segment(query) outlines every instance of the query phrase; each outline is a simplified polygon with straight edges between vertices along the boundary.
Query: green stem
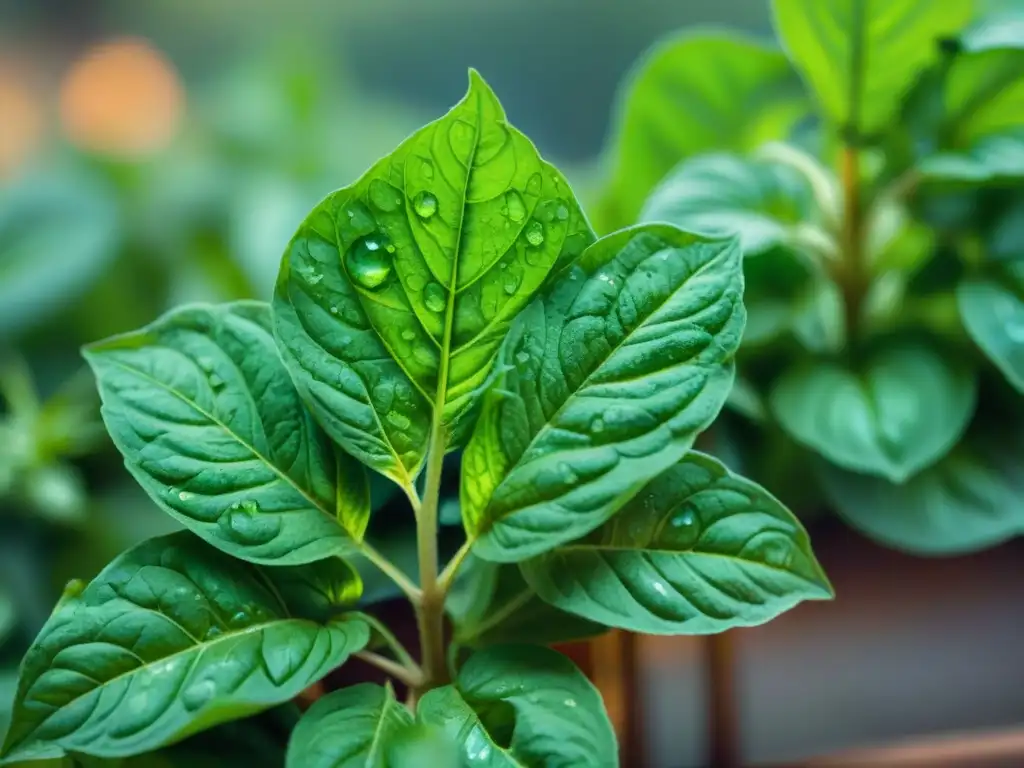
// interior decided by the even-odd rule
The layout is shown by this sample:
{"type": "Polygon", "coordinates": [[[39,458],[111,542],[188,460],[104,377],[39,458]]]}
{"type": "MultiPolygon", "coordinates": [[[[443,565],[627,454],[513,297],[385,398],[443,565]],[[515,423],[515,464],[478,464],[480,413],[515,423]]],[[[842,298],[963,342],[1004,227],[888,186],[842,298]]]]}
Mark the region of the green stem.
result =
{"type": "Polygon", "coordinates": [[[470,552],[473,544],[472,540],[468,539],[447,564],[439,577],[439,585],[443,592],[446,594],[454,580],[460,567],[470,552]]]}
{"type": "Polygon", "coordinates": [[[368,543],[364,541],[359,544],[361,553],[376,567],[393,581],[405,594],[414,606],[418,606],[422,599],[422,591],[398,568],[368,543]]]}
{"type": "Polygon", "coordinates": [[[412,673],[414,673],[417,677],[422,678],[422,670],[409,653],[405,647],[391,631],[377,618],[369,614],[361,614],[363,619],[375,629],[378,634],[382,637],[395,655],[398,661],[412,673]]]}
{"type": "Polygon", "coordinates": [[[445,590],[438,581],[438,552],[437,543],[438,513],[445,448],[445,429],[440,420],[440,407],[435,412],[427,458],[426,477],[423,498],[417,521],[417,544],[420,574],[421,599],[418,606],[418,617],[421,646],[421,660],[424,672],[423,688],[428,689],[448,682],[444,637],[444,611],[445,590]]]}
{"type": "Polygon", "coordinates": [[[415,688],[422,684],[422,677],[404,666],[379,654],[369,651],[361,651],[354,654],[357,658],[383,671],[390,676],[410,687],[415,688]]]}

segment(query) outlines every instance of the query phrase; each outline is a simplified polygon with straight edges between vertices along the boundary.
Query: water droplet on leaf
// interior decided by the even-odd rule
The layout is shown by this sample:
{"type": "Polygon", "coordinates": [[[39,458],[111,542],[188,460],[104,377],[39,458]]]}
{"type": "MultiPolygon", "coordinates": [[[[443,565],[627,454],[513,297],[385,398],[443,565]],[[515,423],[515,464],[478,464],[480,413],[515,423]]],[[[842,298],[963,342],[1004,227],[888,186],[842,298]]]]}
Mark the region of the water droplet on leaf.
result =
{"type": "Polygon", "coordinates": [[[604,422],[602,418],[598,417],[591,423],[591,431],[594,433],[602,433],[605,427],[604,422]]]}
{"type": "Polygon", "coordinates": [[[213,699],[217,692],[216,684],[211,680],[200,680],[188,686],[182,693],[182,702],[185,708],[190,711],[195,711],[203,707],[213,699]]]}
{"type": "Polygon", "coordinates": [[[531,220],[525,228],[525,236],[529,244],[535,247],[540,246],[544,241],[545,237],[543,225],[538,220],[531,220]]]}
{"type": "Polygon", "coordinates": [[[401,337],[403,340],[410,341],[414,340],[416,336],[415,332],[411,329],[407,328],[401,332],[401,337]]]}
{"type": "Polygon", "coordinates": [[[422,191],[416,195],[414,202],[414,209],[417,215],[423,219],[427,219],[431,217],[436,213],[438,206],[438,201],[435,195],[427,191],[422,191]]]}
{"type": "Polygon", "coordinates": [[[310,285],[318,285],[323,279],[323,274],[318,271],[314,266],[307,266],[300,270],[305,281],[310,285]]]}
{"type": "Polygon", "coordinates": [[[530,361],[530,356],[526,351],[521,351],[516,354],[516,361],[521,364],[525,364],[530,361]]]}
{"type": "Polygon", "coordinates": [[[194,497],[193,493],[186,491],[180,491],[178,494],[178,498],[182,501],[187,501],[194,497]]]}
{"type": "Polygon", "coordinates": [[[525,218],[526,212],[526,207],[520,194],[515,190],[509,190],[505,195],[505,206],[508,218],[514,222],[520,222],[525,218]]]}
{"type": "Polygon", "coordinates": [[[556,211],[556,216],[558,220],[563,221],[567,220],[569,212],[567,207],[563,204],[564,205],[559,205],[556,211]]]}
{"type": "Polygon", "coordinates": [[[211,625],[208,629],[204,635],[204,640],[212,640],[221,635],[222,631],[220,627],[216,625],[211,625]]]}
{"type": "Polygon", "coordinates": [[[392,265],[388,250],[390,242],[385,235],[377,233],[361,238],[354,242],[345,255],[346,268],[354,281],[366,289],[372,290],[380,287],[388,280],[392,271],[392,265]]]}
{"type": "Polygon", "coordinates": [[[441,312],[446,308],[447,302],[445,292],[441,285],[435,282],[431,282],[424,288],[423,295],[425,307],[433,312],[441,312]]]}
{"type": "Polygon", "coordinates": [[[225,537],[241,544],[250,545],[256,545],[269,542],[277,536],[280,530],[281,524],[279,517],[260,513],[258,502],[247,500],[234,505],[218,519],[218,526],[225,537]]]}

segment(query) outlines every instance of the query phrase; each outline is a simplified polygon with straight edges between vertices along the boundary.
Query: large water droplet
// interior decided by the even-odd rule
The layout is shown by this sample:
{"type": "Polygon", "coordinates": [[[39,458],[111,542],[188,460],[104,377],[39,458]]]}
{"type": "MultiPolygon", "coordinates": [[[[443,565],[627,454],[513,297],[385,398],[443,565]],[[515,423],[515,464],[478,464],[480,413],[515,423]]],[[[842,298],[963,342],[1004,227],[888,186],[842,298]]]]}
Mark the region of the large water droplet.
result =
{"type": "Polygon", "coordinates": [[[397,210],[401,204],[402,198],[399,191],[386,182],[380,179],[375,179],[370,183],[369,190],[369,197],[374,206],[385,212],[391,212],[397,210]]]}
{"type": "Polygon", "coordinates": [[[281,523],[279,517],[261,513],[257,502],[247,500],[233,505],[219,518],[218,525],[225,537],[242,544],[251,545],[263,544],[275,538],[280,531],[281,523]]]}
{"type": "Polygon", "coordinates": [[[431,282],[424,288],[423,295],[425,305],[431,312],[442,312],[445,308],[447,304],[445,292],[442,286],[435,282],[431,282]]]}
{"type": "Polygon", "coordinates": [[[509,190],[505,195],[505,205],[508,217],[512,222],[520,222],[525,218],[526,212],[526,207],[522,198],[518,191],[514,190],[509,190]]]}
{"type": "Polygon", "coordinates": [[[694,510],[689,508],[683,508],[675,513],[668,521],[668,525],[662,529],[661,536],[665,541],[665,543],[678,548],[688,548],[693,546],[700,534],[700,525],[698,517],[694,510]]]}
{"type": "Polygon", "coordinates": [[[388,248],[391,244],[387,237],[380,233],[369,235],[359,239],[347,250],[345,258],[346,267],[353,280],[363,287],[372,290],[380,287],[388,280],[393,270],[388,248]]]}
{"type": "Polygon", "coordinates": [[[544,243],[545,236],[543,224],[536,220],[531,220],[526,226],[524,232],[528,243],[535,247],[539,246],[544,243]]]}
{"type": "Polygon", "coordinates": [[[217,692],[217,687],[214,681],[210,680],[200,680],[189,685],[182,693],[182,703],[186,709],[193,712],[203,707],[213,699],[217,692]]]}
{"type": "Polygon", "coordinates": [[[438,206],[438,201],[435,195],[427,191],[422,191],[414,198],[414,208],[417,215],[423,219],[427,219],[431,217],[436,213],[438,206]]]}

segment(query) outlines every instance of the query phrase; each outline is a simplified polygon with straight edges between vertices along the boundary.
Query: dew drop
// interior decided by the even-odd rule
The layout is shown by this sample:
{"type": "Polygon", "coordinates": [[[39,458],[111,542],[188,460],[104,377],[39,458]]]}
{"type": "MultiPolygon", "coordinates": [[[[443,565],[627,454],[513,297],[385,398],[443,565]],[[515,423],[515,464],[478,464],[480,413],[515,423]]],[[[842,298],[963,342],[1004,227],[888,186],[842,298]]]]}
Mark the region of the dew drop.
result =
{"type": "Polygon", "coordinates": [[[505,195],[505,206],[508,218],[513,222],[520,222],[525,218],[526,212],[526,207],[522,197],[517,190],[509,190],[505,195]]]}
{"type": "Polygon", "coordinates": [[[578,481],[578,475],[573,470],[567,462],[560,462],[557,468],[563,482],[567,484],[572,484],[578,481]]]}
{"type": "Polygon", "coordinates": [[[219,518],[218,525],[223,535],[227,538],[241,544],[252,545],[267,543],[276,537],[280,531],[281,523],[279,517],[260,513],[259,503],[251,500],[246,500],[231,506],[228,511],[219,518]]]}
{"type": "Polygon", "coordinates": [[[193,712],[201,708],[211,701],[215,696],[217,692],[217,688],[215,682],[211,680],[200,680],[188,686],[182,693],[182,703],[186,709],[193,712]]]}
{"type": "Polygon", "coordinates": [[[424,219],[428,219],[436,213],[438,206],[438,201],[435,195],[427,191],[422,191],[416,195],[414,202],[414,209],[417,215],[424,219]]]}
{"type": "Polygon", "coordinates": [[[222,631],[220,627],[216,625],[211,625],[207,630],[204,636],[204,640],[212,640],[221,635],[222,631]]]}
{"type": "Polygon", "coordinates": [[[506,294],[511,296],[515,294],[520,284],[520,278],[515,273],[510,273],[505,278],[503,284],[503,289],[506,294]]]}
{"type": "Polygon", "coordinates": [[[540,191],[542,183],[541,175],[539,173],[535,173],[529,179],[526,186],[526,192],[531,195],[537,195],[540,191]]]}
{"type": "Polygon", "coordinates": [[[544,241],[545,237],[543,225],[538,220],[532,220],[525,226],[525,236],[529,244],[535,247],[540,246],[544,241]]]}
{"type": "Polygon", "coordinates": [[[193,498],[194,494],[190,492],[186,491],[180,491],[178,494],[178,498],[182,501],[187,501],[193,498]]]}
{"type": "Polygon", "coordinates": [[[435,282],[431,282],[424,287],[423,296],[425,305],[431,312],[442,312],[445,308],[447,304],[445,292],[441,285],[435,282]]]}
{"type": "Polygon", "coordinates": [[[401,337],[403,340],[410,341],[414,340],[416,336],[415,332],[411,329],[407,328],[401,332],[401,337]]]}
{"type": "Polygon", "coordinates": [[[380,287],[388,280],[392,271],[392,265],[388,249],[391,244],[387,237],[379,233],[375,233],[359,239],[347,250],[345,257],[346,268],[353,280],[366,289],[372,290],[380,287]]]}
{"type": "Polygon", "coordinates": [[[567,206],[563,205],[559,205],[556,211],[556,216],[558,220],[563,221],[567,220],[569,212],[567,206]]]}
{"type": "Polygon", "coordinates": [[[668,594],[665,584],[659,581],[653,581],[652,586],[658,594],[663,596],[667,596],[668,594]]]}
{"type": "Polygon", "coordinates": [[[232,615],[230,622],[234,627],[243,626],[249,623],[251,619],[250,615],[245,611],[241,610],[232,615]]]}
{"type": "Polygon", "coordinates": [[[691,527],[695,525],[695,518],[691,510],[674,515],[669,524],[674,528],[678,529],[691,527]]]}
{"type": "Polygon", "coordinates": [[[604,431],[605,426],[602,418],[598,417],[592,422],[590,428],[592,433],[598,434],[604,431]]]}
{"type": "Polygon", "coordinates": [[[420,158],[421,163],[420,168],[420,172],[423,177],[427,179],[432,179],[434,175],[434,167],[431,160],[424,158],[420,158]]]}
{"type": "Polygon", "coordinates": [[[515,358],[518,363],[525,365],[530,360],[530,356],[526,351],[521,351],[516,354],[515,358]]]}
{"type": "Polygon", "coordinates": [[[602,273],[598,275],[599,280],[603,281],[604,282],[608,282],[610,279],[608,275],[604,273],[602,273]]]}
{"type": "Polygon", "coordinates": [[[693,509],[682,509],[674,514],[668,521],[667,527],[662,529],[660,536],[667,544],[681,549],[690,548],[696,543],[700,532],[700,524],[697,516],[693,509]]]}
{"type": "Polygon", "coordinates": [[[332,315],[337,315],[339,311],[339,310],[337,306],[331,305],[333,306],[330,306],[329,310],[332,315]]]}
{"type": "Polygon", "coordinates": [[[574,708],[577,706],[577,702],[573,699],[570,698],[563,701],[565,707],[574,708]]]}
{"type": "Polygon", "coordinates": [[[314,267],[312,266],[309,266],[299,269],[304,279],[309,285],[314,286],[320,283],[323,279],[323,274],[314,267]]]}
{"type": "Polygon", "coordinates": [[[380,179],[375,179],[370,183],[369,190],[369,196],[372,204],[380,210],[386,212],[392,212],[398,209],[401,204],[401,195],[394,187],[380,179]]]}

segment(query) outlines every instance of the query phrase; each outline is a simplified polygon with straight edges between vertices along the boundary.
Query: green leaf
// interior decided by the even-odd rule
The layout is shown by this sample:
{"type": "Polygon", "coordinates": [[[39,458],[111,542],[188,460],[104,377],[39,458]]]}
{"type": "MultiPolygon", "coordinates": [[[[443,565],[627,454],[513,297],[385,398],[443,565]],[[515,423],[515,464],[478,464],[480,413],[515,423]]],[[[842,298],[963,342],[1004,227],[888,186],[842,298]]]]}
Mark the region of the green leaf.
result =
{"type": "Polygon", "coordinates": [[[961,317],[965,328],[975,342],[1017,390],[1024,393],[1024,297],[1024,265],[1016,263],[1007,267],[1002,274],[965,280],[957,286],[957,300],[961,317]]]}
{"type": "Polygon", "coordinates": [[[309,215],[290,244],[281,268],[274,303],[275,327],[285,360],[304,398],[332,438],[358,458],[408,489],[422,466],[433,419],[449,431],[448,448],[456,447],[464,435],[467,415],[488,377],[509,324],[553,269],[576,257],[594,237],[562,175],[542,160],[527,138],[509,125],[497,98],[476,72],[471,72],[469,93],[446,116],[422,128],[350,186],[332,194],[309,215]]]}
{"type": "Polygon", "coordinates": [[[1020,470],[1024,457],[1018,428],[1017,432],[994,430],[980,435],[976,432],[939,462],[901,484],[894,484],[884,479],[851,473],[830,465],[822,466],[821,477],[825,490],[836,510],[850,525],[885,545],[917,554],[934,556],[960,554],[984,549],[1024,533],[1024,477],[1020,470]]]}
{"type": "Polygon", "coordinates": [[[639,65],[620,96],[619,121],[612,147],[616,161],[612,177],[599,210],[602,230],[609,231],[633,224],[652,189],[680,162],[699,153],[715,150],[744,152],[786,135],[799,119],[808,113],[809,105],[796,75],[780,50],[754,41],[716,33],[683,34],[658,44],[639,65]]]}
{"type": "Polygon", "coordinates": [[[833,362],[821,361],[798,365],[783,374],[770,395],[770,405],[777,420],[793,438],[842,467],[902,482],[944,456],[962,435],[974,411],[977,386],[973,371],[923,342],[916,344],[896,344],[877,351],[855,370],[833,362]]]}
{"type": "Polygon", "coordinates": [[[919,74],[938,57],[940,39],[952,36],[965,26],[972,14],[973,0],[865,0],[774,0],[775,22],[780,37],[791,58],[817,96],[825,115],[834,123],[862,134],[872,134],[890,125],[904,96],[919,74]]]}
{"type": "Polygon", "coordinates": [[[665,225],[645,225],[618,232],[595,243],[521,314],[506,343],[507,366],[485,404],[471,440],[464,453],[461,494],[464,523],[477,555],[489,560],[512,563],[588,533],[607,519],[647,481],[680,459],[720,410],[732,385],[734,356],[743,327],[741,254],[736,241],[711,241],[665,225]]]}
{"type": "Polygon", "coordinates": [[[446,608],[455,623],[454,641],[458,645],[477,648],[502,643],[524,643],[546,645],[590,638],[606,632],[607,627],[563,611],[543,601],[525,581],[517,566],[487,562],[471,555],[460,571],[460,577],[449,596],[446,608]]]}
{"type": "Polygon", "coordinates": [[[234,556],[258,563],[291,566],[351,551],[361,539],[369,517],[369,492],[365,470],[352,458],[334,448],[303,407],[279,357],[269,328],[270,314],[265,304],[241,302],[222,306],[193,305],[173,311],[141,330],[89,346],[84,353],[99,380],[104,420],[131,473],[158,505],[207,541],[234,556]]]}
{"type": "Polygon", "coordinates": [[[17,625],[17,616],[15,603],[5,587],[0,584],[0,647],[5,641],[17,625]]]}
{"type": "Polygon", "coordinates": [[[65,307],[88,288],[118,251],[118,219],[115,205],[108,190],[88,178],[68,177],[29,177],[0,189],[0,341],[6,340],[46,319],[65,307]]]}
{"type": "Polygon", "coordinates": [[[293,733],[289,744],[286,763],[287,768],[388,768],[391,764],[387,759],[391,743],[398,734],[412,725],[413,719],[408,710],[396,700],[392,688],[367,683],[336,691],[318,700],[302,718],[293,733]]]}
{"type": "Polygon", "coordinates": [[[1024,176],[1024,128],[1005,133],[981,137],[963,151],[940,152],[929,156],[918,164],[918,171],[927,179],[969,182],[980,182],[1024,176]]]}
{"type": "Polygon", "coordinates": [[[593,686],[568,659],[552,650],[536,647],[511,645],[495,647],[478,652],[469,658],[460,670],[455,684],[432,690],[423,697],[417,708],[417,717],[426,723],[439,725],[460,744],[467,762],[491,768],[524,768],[528,766],[590,766],[594,768],[618,766],[616,738],[599,694],[593,686]]]}
{"type": "Polygon", "coordinates": [[[750,160],[728,154],[717,153],[699,156],[684,162],[670,173],[655,189],[646,203],[640,217],[641,221],[671,223],[681,228],[711,237],[738,235],[744,255],[750,256],[762,253],[776,246],[792,244],[792,229],[808,217],[811,202],[809,187],[793,168],[766,161],[750,160]]]}
{"type": "Polygon", "coordinates": [[[702,634],[764,623],[806,599],[831,599],[833,592],[812,552],[807,534],[794,515],[760,486],[733,473],[709,456],[694,452],[651,482],[607,523],[583,539],[519,564],[526,580],[544,600],[565,610],[607,625],[649,634],[702,634]]]}
{"type": "Polygon", "coordinates": [[[353,569],[338,559],[300,567],[265,569],[235,560],[184,532],[146,542],[116,559],[80,593],[62,600],[24,659],[14,714],[2,755],[11,759],[60,756],[65,751],[104,757],[128,756],[154,749],[216,724],[245,716],[292,698],[368,644],[370,627],[357,616],[341,614],[325,622],[328,607],[334,615],[357,600],[361,587],[353,569]]]}

